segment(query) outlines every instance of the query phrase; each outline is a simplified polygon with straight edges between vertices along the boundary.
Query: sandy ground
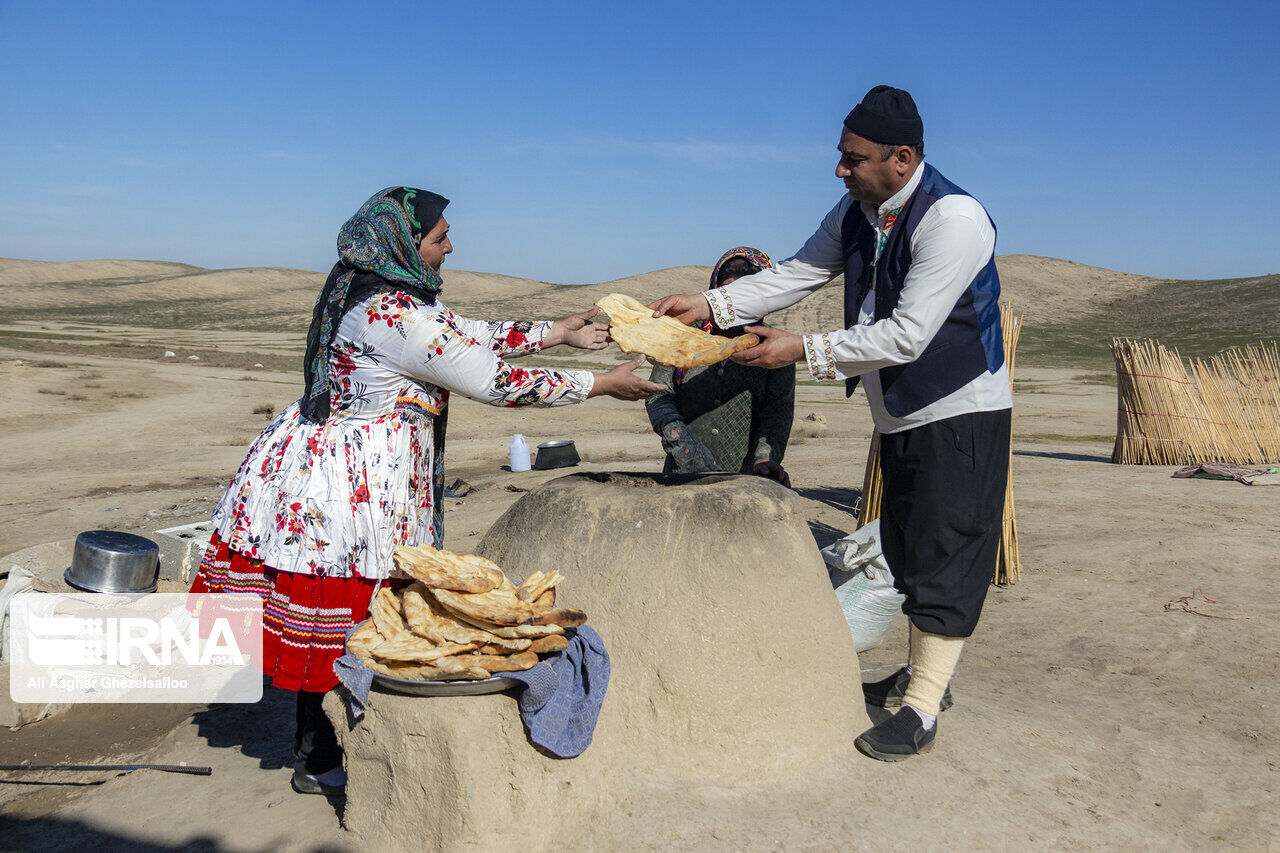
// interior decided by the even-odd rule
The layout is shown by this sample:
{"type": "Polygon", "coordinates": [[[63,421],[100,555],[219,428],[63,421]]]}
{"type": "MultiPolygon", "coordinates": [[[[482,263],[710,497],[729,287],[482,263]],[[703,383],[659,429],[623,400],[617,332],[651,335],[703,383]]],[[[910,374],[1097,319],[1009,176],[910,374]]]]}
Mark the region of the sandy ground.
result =
{"type": "MultiPolygon", "coordinates": [[[[1114,426],[1114,389],[1071,369],[1018,369],[1014,478],[1024,563],[1021,583],[992,591],[979,632],[967,646],[955,684],[957,705],[942,716],[938,746],[931,755],[896,765],[861,760],[839,778],[818,779],[802,790],[776,791],[761,779],[731,802],[705,806],[722,819],[714,836],[681,835],[681,799],[657,800],[646,819],[667,824],[683,849],[873,849],[889,847],[1050,848],[1275,849],[1280,832],[1280,717],[1276,710],[1280,605],[1274,591],[1280,523],[1280,489],[1170,479],[1171,469],[1120,467],[1107,463],[1114,426]],[[1216,602],[1204,615],[1165,610],[1165,603],[1199,589],[1216,602]]],[[[226,347],[225,363],[126,359],[25,347],[0,351],[0,509],[0,554],[102,525],[141,532],[205,517],[256,431],[300,390],[297,376],[235,361],[235,346],[226,347]]],[[[269,850],[348,849],[338,806],[288,789],[292,695],[271,690],[258,706],[83,708],[14,733],[0,732],[0,763],[129,759],[212,765],[208,779],[150,773],[64,778],[0,776],[0,847],[7,849],[269,850]]],[[[656,470],[662,457],[639,404],[594,400],[580,408],[508,411],[459,400],[449,422],[448,477],[468,480],[475,490],[448,508],[446,547],[467,550],[520,493],[556,474],[503,472],[511,432],[531,439],[576,438],[587,470],[656,470]]],[[[870,423],[861,394],[848,403],[834,386],[801,385],[796,417],[817,413],[826,425],[799,420],[785,464],[809,506],[815,535],[823,545],[854,525],[849,513],[861,484],[870,423]]],[[[866,679],[880,677],[905,659],[905,623],[900,616],[883,646],[861,656],[866,679]]],[[[293,351],[276,336],[237,333],[244,352],[293,351]]],[[[628,835],[618,847],[645,847],[644,835],[628,835]]],[[[176,347],[217,342],[170,337],[176,347]]]]}

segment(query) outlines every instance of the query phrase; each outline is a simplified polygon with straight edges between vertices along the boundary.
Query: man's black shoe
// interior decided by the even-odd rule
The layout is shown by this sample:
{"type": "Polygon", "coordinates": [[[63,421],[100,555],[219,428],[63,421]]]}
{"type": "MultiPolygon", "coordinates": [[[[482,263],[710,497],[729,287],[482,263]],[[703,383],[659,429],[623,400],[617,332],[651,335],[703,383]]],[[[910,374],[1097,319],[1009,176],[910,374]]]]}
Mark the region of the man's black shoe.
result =
{"type": "MultiPolygon", "coordinates": [[[[910,682],[910,674],[907,668],[903,667],[887,678],[874,682],[863,682],[862,687],[866,704],[887,708],[897,708],[901,706],[910,682]]],[[[940,702],[940,711],[945,711],[954,704],[949,684],[940,702]]]]}
{"type": "Polygon", "coordinates": [[[926,730],[919,715],[911,707],[903,707],[896,714],[863,733],[854,742],[859,751],[873,758],[884,761],[900,761],[916,754],[926,753],[932,749],[937,731],[937,723],[932,729],[926,730]]]}

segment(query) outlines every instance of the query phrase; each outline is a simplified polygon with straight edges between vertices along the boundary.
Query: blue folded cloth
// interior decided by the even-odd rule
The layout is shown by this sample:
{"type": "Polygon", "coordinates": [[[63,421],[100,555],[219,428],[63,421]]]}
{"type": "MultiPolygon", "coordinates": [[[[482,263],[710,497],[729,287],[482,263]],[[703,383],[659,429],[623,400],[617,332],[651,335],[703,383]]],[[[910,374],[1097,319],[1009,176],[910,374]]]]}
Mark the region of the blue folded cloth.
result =
{"type": "Polygon", "coordinates": [[[528,670],[502,674],[525,683],[526,687],[519,696],[519,707],[528,735],[534,743],[561,758],[573,757],[584,751],[590,744],[607,688],[611,669],[609,655],[599,634],[587,625],[567,630],[569,647],[528,670]]]}
{"type": "MultiPolygon", "coordinates": [[[[526,671],[500,673],[525,684],[518,697],[519,710],[530,741],[558,757],[571,758],[583,752],[590,744],[607,688],[611,667],[608,653],[599,634],[587,625],[567,630],[568,647],[526,671]]],[[[345,654],[334,663],[334,672],[346,689],[352,714],[358,720],[368,706],[373,674],[356,655],[345,654]]]]}
{"type": "Polygon", "coordinates": [[[368,696],[373,680],[373,671],[364,665],[363,661],[357,656],[348,652],[338,658],[332,666],[340,683],[346,688],[350,710],[354,719],[359,719],[368,706],[368,696]]]}

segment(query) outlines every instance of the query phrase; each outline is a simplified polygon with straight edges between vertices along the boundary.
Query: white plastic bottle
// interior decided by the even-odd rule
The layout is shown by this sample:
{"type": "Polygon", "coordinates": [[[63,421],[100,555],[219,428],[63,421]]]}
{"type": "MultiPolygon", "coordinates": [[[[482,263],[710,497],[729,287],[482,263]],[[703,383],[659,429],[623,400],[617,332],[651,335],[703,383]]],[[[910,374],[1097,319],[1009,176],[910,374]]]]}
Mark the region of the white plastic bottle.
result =
{"type": "Polygon", "coordinates": [[[531,469],[530,451],[523,434],[514,434],[509,450],[510,471],[517,472],[527,471],[531,469]]]}

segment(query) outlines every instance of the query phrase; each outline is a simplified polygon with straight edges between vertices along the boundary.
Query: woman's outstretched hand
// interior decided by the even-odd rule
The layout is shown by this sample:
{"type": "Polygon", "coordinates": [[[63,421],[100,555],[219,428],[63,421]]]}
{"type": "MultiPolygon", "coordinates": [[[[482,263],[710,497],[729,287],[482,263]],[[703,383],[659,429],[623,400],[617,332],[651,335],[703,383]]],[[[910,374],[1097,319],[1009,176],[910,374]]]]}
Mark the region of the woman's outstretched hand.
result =
{"type": "Polygon", "coordinates": [[[610,341],[607,325],[591,322],[591,318],[601,312],[594,305],[591,309],[553,322],[551,330],[548,337],[553,343],[544,345],[553,346],[561,343],[577,348],[591,350],[600,350],[605,348],[610,341]]]}
{"type": "Polygon", "coordinates": [[[643,357],[622,364],[607,372],[595,372],[593,385],[588,397],[605,395],[624,400],[639,400],[667,390],[667,386],[647,380],[635,375],[634,371],[644,363],[643,357]]]}

